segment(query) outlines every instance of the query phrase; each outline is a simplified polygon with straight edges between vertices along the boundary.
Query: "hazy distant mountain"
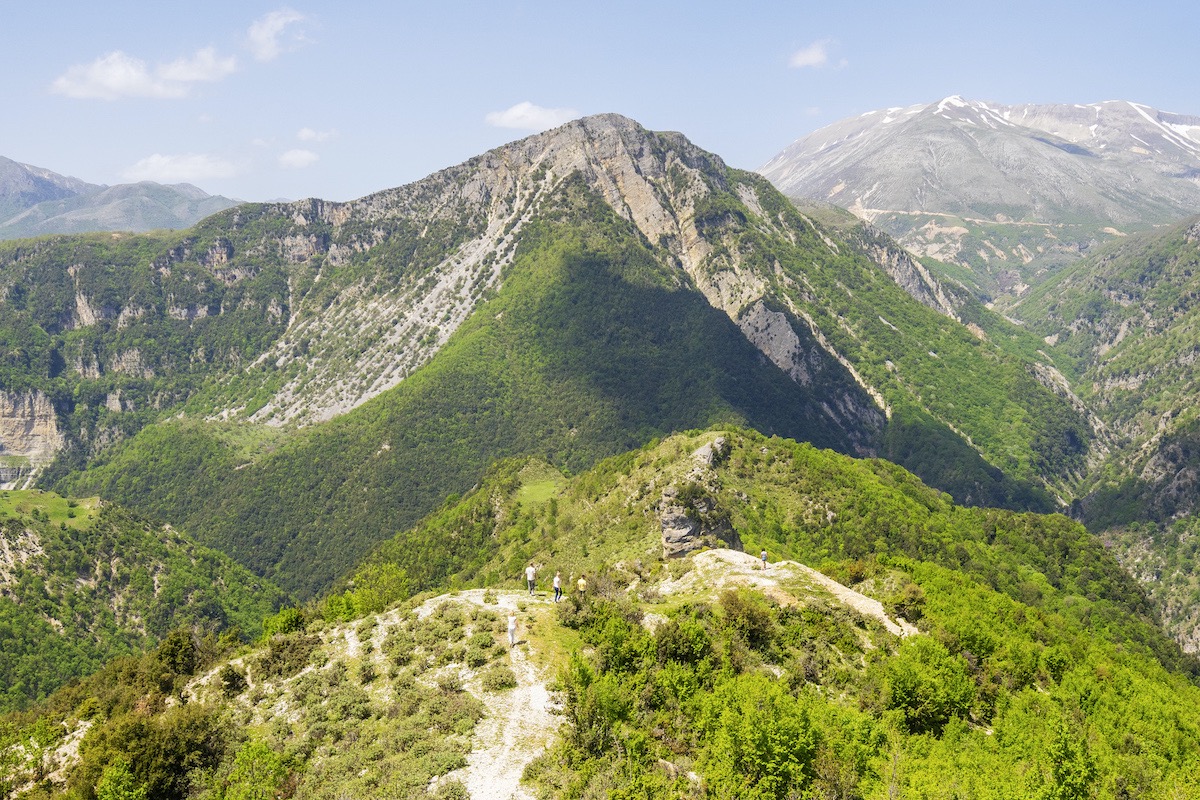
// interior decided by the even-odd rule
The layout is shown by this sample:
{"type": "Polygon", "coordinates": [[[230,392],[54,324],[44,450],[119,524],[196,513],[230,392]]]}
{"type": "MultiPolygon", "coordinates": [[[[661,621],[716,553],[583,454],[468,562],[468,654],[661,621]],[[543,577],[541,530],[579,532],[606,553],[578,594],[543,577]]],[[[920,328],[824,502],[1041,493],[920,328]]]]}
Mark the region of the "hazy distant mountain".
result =
{"type": "Polygon", "coordinates": [[[177,229],[191,226],[204,217],[237,204],[234,200],[209,194],[189,184],[165,185],[147,181],[113,186],[96,185],[0,157],[0,240],[56,233],[76,233],[100,231],[126,231],[141,232],[158,229],[177,229]]]}
{"type": "Polygon", "coordinates": [[[1200,117],[1169,113],[1131,102],[1112,101],[1088,105],[995,105],[951,96],[937,103],[876,111],[830,125],[792,144],[760,170],[787,194],[836,203],[883,228],[914,252],[965,266],[971,279],[987,293],[1020,292],[1043,272],[1074,260],[1100,241],[1200,213],[1200,117]]]}
{"type": "Polygon", "coordinates": [[[59,175],[47,170],[19,163],[0,156],[0,219],[6,220],[44,201],[68,198],[99,188],[80,180],[59,175]]]}

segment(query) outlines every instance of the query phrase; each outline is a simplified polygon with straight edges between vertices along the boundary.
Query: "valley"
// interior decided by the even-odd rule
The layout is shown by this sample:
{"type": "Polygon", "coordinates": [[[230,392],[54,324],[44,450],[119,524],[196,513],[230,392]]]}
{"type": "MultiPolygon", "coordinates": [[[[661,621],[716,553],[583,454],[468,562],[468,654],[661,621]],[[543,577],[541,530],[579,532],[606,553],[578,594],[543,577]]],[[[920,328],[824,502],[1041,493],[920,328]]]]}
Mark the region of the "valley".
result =
{"type": "MultiPolygon", "coordinates": [[[[1200,195],[1185,175],[1200,151],[1192,118],[1130,104],[1002,107],[950,98],[849,120],[794,145],[757,174],[732,168],[679,133],[652,131],[616,113],[585,117],[497,148],[416,182],[343,203],[314,199],[233,205],[177,231],[65,233],[0,242],[0,768],[0,797],[795,797],[1187,797],[1199,792],[1200,570],[1195,561],[1197,493],[1194,307],[1200,195]],[[1052,204],[1015,167],[1037,163],[1075,181],[1052,204]],[[564,602],[518,592],[526,565],[564,578],[564,602]],[[1122,145],[1128,127],[1166,143],[1153,154],[1122,145]],[[518,617],[522,640],[509,650],[502,621],[518,617]],[[918,181],[909,153],[933,141],[918,181]]],[[[42,170],[41,180],[65,193],[71,181],[42,170]]]]}

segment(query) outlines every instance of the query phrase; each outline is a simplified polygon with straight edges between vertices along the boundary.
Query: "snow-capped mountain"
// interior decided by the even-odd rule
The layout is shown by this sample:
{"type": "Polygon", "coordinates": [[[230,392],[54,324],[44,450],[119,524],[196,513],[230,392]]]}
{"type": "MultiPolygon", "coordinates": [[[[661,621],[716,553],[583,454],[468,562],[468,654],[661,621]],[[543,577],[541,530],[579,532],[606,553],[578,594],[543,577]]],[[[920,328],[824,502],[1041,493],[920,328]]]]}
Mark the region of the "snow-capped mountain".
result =
{"type": "Polygon", "coordinates": [[[1101,240],[1172,221],[1200,211],[1200,117],[1165,112],[1135,102],[1109,101],[1087,105],[998,105],[951,96],[936,103],[875,111],[830,125],[792,144],[759,170],[787,194],[828,201],[846,207],[899,237],[912,250],[967,267],[985,293],[1019,291],[1042,272],[1073,260],[1101,240]]]}

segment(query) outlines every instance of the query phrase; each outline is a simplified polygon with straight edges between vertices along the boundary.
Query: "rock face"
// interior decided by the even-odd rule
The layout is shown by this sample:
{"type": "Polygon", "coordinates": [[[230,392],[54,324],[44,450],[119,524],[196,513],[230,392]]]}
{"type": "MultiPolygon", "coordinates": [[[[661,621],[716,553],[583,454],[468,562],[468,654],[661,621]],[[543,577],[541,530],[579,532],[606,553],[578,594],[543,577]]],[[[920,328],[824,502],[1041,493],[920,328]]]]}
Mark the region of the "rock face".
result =
{"type": "MultiPolygon", "coordinates": [[[[274,395],[250,417],[268,424],[305,423],[331,419],[392,388],[426,364],[499,282],[504,269],[514,258],[524,227],[538,216],[540,204],[568,178],[577,177],[680,267],[679,284],[697,287],[709,302],[735,320],[771,291],[766,275],[744,262],[738,247],[721,245],[730,217],[704,213],[705,204],[716,194],[733,190],[773,234],[788,240],[794,235],[764,210],[754,185],[726,186],[724,162],[676,133],[651,132],[621,115],[607,114],[584,118],[504,146],[414,183],[342,204],[311,200],[263,207],[264,216],[286,216],[299,228],[289,239],[297,261],[316,266],[318,283],[336,267],[389,245],[397,225],[418,243],[411,265],[386,283],[372,276],[344,289],[322,310],[294,309],[287,331],[251,367],[270,374],[274,395]],[[418,265],[415,253],[439,254],[418,265]],[[273,374],[279,371],[295,376],[281,382],[273,374]]],[[[860,412],[869,422],[830,416],[829,424],[848,430],[869,429],[861,449],[869,455],[882,418],[871,399],[854,390],[832,389],[828,408],[860,412]]],[[[842,371],[837,358],[811,343],[812,335],[802,328],[791,337],[807,337],[803,370],[842,371]]]]}
{"type": "Polygon", "coordinates": [[[48,397],[40,392],[14,392],[0,391],[0,484],[9,489],[37,467],[49,461],[62,446],[63,437],[59,429],[56,415],[48,397]]]}

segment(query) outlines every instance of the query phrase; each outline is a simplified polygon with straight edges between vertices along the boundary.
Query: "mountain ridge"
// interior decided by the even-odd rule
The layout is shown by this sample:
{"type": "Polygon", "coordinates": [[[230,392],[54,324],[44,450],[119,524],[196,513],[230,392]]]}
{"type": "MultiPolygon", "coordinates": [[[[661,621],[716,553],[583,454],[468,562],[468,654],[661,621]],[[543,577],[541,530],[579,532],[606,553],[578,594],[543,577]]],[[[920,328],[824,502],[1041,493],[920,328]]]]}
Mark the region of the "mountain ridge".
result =
{"type": "Polygon", "coordinates": [[[159,229],[174,229],[190,227],[204,217],[237,204],[234,200],[210,194],[188,183],[167,185],[149,181],[110,186],[93,184],[43,168],[17,162],[0,156],[0,240],[55,234],[106,231],[144,232],[159,229]]]}
{"type": "Polygon", "coordinates": [[[832,124],[790,145],[760,169],[786,193],[839,203],[887,230],[913,252],[970,267],[982,292],[1015,294],[1101,241],[1176,220],[1200,210],[1200,117],[1163,112],[1141,104],[1115,100],[1088,105],[1049,104],[999,105],[952,96],[935,103],[875,111],[832,124]]]}

